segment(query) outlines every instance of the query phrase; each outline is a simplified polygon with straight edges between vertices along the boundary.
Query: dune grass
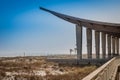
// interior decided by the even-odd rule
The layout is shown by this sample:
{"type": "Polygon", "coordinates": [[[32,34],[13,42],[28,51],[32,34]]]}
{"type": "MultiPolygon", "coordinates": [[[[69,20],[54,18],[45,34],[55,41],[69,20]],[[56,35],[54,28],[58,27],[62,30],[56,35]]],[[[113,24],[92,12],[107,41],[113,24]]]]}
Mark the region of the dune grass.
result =
{"type": "Polygon", "coordinates": [[[80,80],[93,71],[97,68],[97,66],[91,65],[82,66],[74,65],[70,65],[60,64],[52,62],[48,62],[45,57],[26,57],[20,58],[22,57],[18,57],[16,58],[5,58],[0,60],[0,80],[11,78],[11,77],[15,79],[13,80],[80,80]],[[46,74],[45,76],[37,75],[32,71],[37,70],[39,71],[42,67],[42,70],[45,70],[46,74]],[[57,70],[61,72],[61,73],[63,72],[64,74],[58,74],[54,75],[50,74],[50,72],[49,68],[55,71],[57,70]],[[17,72],[15,73],[19,73],[21,74],[17,74],[7,75],[6,72],[10,72],[12,73],[17,72]],[[22,72],[26,73],[28,74],[22,74],[22,72]]]}

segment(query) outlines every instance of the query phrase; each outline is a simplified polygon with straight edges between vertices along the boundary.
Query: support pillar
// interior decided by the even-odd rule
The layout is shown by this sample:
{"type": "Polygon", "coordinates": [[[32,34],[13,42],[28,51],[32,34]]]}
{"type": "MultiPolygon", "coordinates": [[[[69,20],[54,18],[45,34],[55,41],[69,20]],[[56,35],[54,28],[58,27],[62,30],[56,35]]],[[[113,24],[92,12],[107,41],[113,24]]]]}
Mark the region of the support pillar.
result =
{"type": "Polygon", "coordinates": [[[116,49],[117,55],[119,55],[119,38],[116,38],[116,47],[117,51],[116,49]]]}
{"type": "Polygon", "coordinates": [[[77,24],[76,27],[76,40],[77,52],[77,59],[82,59],[82,26],[77,24]]]}
{"type": "Polygon", "coordinates": [[[119,43],[120,39],[119,37],[118,40],[118,55],[120,55],[120,41],[119,43]]]}
{"type": "Polygon", "coordinates": [[[107,38],[108,50],[108,58],[111,58],[111,34],[110,36],[108,33],[107,38]]]}
{"type": "Polygon", "coordinates": [[[102,33],[102,58],[105,59],[106,57],[106,35],[103,31],[102,33]]]}
{"type": "Polygon", "coordinates": [[[96,31],[95,32],[95,46],[96,54],[96,58],[99,59],[100,57],[100,32],[96,31]]]}
{"type": "Polygon", "coordinates": [[[115,55],[117,55],[117,37],[115,37],[115,55]]]}
{"type": "Polygon", "coordinates": [[[114,57],[115,55],[115,37],[112,36],[112,53],[114,57]]]}
{"type": "Polygon", "coordinates": [[[87,35],[87,49],[88,59],[92,59],[92,29],[88,28],[87,27],[86,35],[87,33],[86,37],[87,35]]]}

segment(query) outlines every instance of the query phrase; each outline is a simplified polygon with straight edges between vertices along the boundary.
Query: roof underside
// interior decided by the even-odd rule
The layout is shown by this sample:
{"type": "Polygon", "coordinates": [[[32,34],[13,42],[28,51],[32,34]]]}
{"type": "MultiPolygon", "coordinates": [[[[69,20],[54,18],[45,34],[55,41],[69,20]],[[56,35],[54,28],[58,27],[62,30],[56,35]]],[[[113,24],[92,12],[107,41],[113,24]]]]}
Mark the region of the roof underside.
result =
{"type": "Polygon", "coordinates": [[[64,20],[74,24],[78,24],[84,26],[84,27],[93,29],[97,31],[100,31],[105,32],[109,34],[116,35],[118,37],[120,37],[120,24],[115,23],[111,23],[105,22],[95,21],[84,19],[79,18],[67,15],[63,14],[53,11],[40,7],[40,9],[50,13],[64,20]]]}

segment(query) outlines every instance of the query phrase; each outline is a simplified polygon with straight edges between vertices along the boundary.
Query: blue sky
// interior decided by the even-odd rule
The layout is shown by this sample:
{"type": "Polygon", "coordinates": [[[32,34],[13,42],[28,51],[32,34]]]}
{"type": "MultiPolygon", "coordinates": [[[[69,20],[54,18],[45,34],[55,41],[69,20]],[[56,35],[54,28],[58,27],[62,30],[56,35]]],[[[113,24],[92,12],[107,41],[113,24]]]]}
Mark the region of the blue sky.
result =
{"type": "MultiPolygon", "coordinates": [[[[48,9],[56,11],[62,13],[78,17],[88,19],[100,21],[110,22],[119,23],[120,21],[120,15],[119,17],[120,11],[120,1],[118,0],[0,0],[0,56],[16,56],[23,55],[24,51],[28,55],[54,54],[57,53],[69,53],[69,49],[71,48],[75,48],[76,41],[75,38],[75,25],[62,20],[54,16],[39,9],[40,6],[44,7],[48,9]]],[[[83,49],[83,53],[86,53],[86,43],[85,30],[84,28],[83,49]]],[[[93,46],[93,53],[94,51],[94,44],[93,46]]]]}

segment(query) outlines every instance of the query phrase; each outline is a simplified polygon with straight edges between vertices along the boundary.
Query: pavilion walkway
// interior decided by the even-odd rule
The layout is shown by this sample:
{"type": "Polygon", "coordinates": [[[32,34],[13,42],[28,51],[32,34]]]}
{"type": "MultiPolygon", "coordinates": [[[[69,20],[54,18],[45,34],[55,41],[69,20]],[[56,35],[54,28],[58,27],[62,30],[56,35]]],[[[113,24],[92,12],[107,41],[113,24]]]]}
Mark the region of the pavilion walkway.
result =
{"type": "MultiPolygon", "coordinates": [[[[62,63],[63,62],[67,61],[71,63],[73,62],[74,64],[76,61],[81,64],[86,62],[89,63],[100,63],[101,61],[103,62],[105,61],[106,63],[95,71],[93,72],[82,80],[120,80],[120,65],[119,48],[120,42],[119,44],[120,32],[120,24],[114,23],[103,22],[95,21],[84,19],[79,18],[63,14],[53,11],[40,7],[40,9],[50,13],[62,19],[71,23],[75,24],[76,30],[76,36],[77,54],[77,59],[73,60],[65,60],[67,59],[61,60],[62,63]],[[82,56],[82,41],[83,27],[86,27],[87,51],[87,59],[83,59],[82,56]],[[95,37],[95,49],[96,59],[93,59],[92,56],[92,38],[93,34],[95,37]],[[102,58],[100,58],[100,43],[102,46],[102,58]],[[94,30],[94,35],[93,33],[94,30]],[[100,40],[101,38],[101,42],[100,40]]],[[[61,61],[60,60],[58,60],[56,58],[56,61],[61,61]]]]}
{"type": "Polygon", "coordinates": [[[105,22],[101,22],[89,20],[78,18],[70,16],[55,12],[56,11],[53,11],[40,7],[40,9],[50,13],[62,19],[72,23],[76,25],[75,28],[76,26],[76,37],[77,53],[77,58],[78,60],[82,60],[82,41],[83,27],[86,27],[86,31],[87,43],[87,58],[90,59],[88,60],[93,59],[92,56],[92,36],[95,35],[95,45],[96,55],[96,59],[100,59],[100,42],[102,46],[102,59],[110,58],[108,59],[110,59],[115,56],[119,55],[119,46],[120,30],[120,24],[110,23],[105,22]],[[93,34],[93,30],[94,32],[96,34],[93,34]],[[105,52],[108,51],[108,54],[105,52]],[[101,38],[101,43],[100,41],[101,38]]]}

